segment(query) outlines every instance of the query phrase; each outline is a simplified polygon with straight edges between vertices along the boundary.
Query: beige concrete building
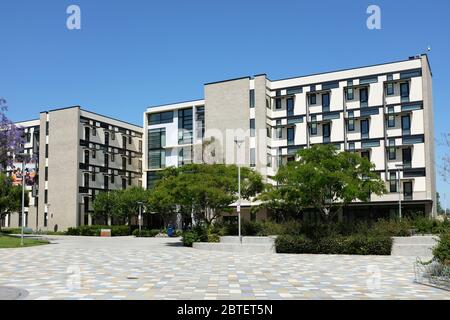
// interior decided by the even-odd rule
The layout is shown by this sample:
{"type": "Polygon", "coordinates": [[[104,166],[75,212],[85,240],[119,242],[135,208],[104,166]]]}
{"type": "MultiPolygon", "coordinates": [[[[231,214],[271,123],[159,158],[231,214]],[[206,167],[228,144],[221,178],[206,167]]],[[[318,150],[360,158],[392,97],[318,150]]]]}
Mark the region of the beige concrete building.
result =
{"type": "Polygon", "coordinates": [[[398,214],[398,199],[402,200],[404,213],[423,212],[429,215],[435,215],[435,174],[432,87],[432,76],[427,55],[420,55],[401,61],[279,80],[271,80],[265,74],[205,84],[204,89],[204,99],[167,105],[149,107],[144,114],[144,170],[143,185],[151,189],[157,178],[156,172],[166,167],[177,166],[192,162],[240,163],[256,169],[269,183],[281,165],[293,160],[297,150],[316,144],[334,144],[338,150],[356,152],[370,159],[376,166],[375,170],[386,183],[388,193],[380,197],[373,195],[368,203],[355,202],[347,208],[345,214],[355,217],[363,215],[378,216],[393,216],[398,214]],[[244,142],[237,151],[235,138],[244,142]]]}
{"type": "MultiPolygon", "coordinates": [[[[30,204],[26,209],[25,226],[35,230],[65,230],[69,227],[94,224],[104,224],[108,221],[93,221],[91,216],[93,199],[100,192],[123,189],[133,185],[142,185],[142,128],[138,126],[88,111],[77,106],[41,112],[39,119],[15,124],[24,129],[26,136],[25,152],[33,156],[34,162],[27,164],[29,171],[33,171],[34,181],[27,186],[30,196],[30,204]]],[[[16,227],[21,225],[21,215],[15,213],[2,222],[4,226],[16,227]]],[[[14,169],[19,168],[21,164],[16,164],[14,169]]]]}

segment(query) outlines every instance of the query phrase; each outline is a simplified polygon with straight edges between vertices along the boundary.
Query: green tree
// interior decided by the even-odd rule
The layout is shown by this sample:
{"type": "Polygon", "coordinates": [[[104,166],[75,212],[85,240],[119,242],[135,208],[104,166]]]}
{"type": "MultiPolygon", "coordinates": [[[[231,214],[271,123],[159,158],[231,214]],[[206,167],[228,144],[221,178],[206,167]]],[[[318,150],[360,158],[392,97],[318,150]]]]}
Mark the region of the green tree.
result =
{"type": "Polygon", "coordinates": [[[370,161],[354,153],[344,152],[338,152],[333,145],[315,145],[310,148],[299,150],[298,155],[298,160],[290,162],[280,168],[274,178],[277,186],[268,188],[260,197],[269,208],[290,213],[297,216],[307,209],[313,209],[327,219],[332,219],[341,207],[355,200],[368,201],[370,193],[381,195],[386,191],[385,184],[373,170],[375,166],[370,161]]]}
{"type": "Polygon", "coordinates": [[[141,187],[135,186],[124,190],[115,191],[116,195],[116,201],[112,211],[113,217],[126,221],[128,225],[131,225],[131,218],[137,216],[138,217],[140,205],[144,210],[148,204],[148,196],[149,192],[141,187]]]}
{"type": "MultiPolygon", "coordinates": [[[[14,186],[11,178],[0,172],[0,221],[2,221],[8,214],[12,214],[21,211],[22,193],[22,186],[14,186]]],[[[28,193],[26,190],[25,195],[25,204],[27,207],[29,200],[28,193]]],[[[0,228],[1,230],[1,223],[0,228]]]]}
{"type": "MultiPolygon", "coordinates": [[[[169,193],[175,204],[183,212],[187,213],[192,212],[196,220],[204,221],[209,224],[219,217],[222,213],[232,211],[230,205],[238,199],[237,192],[238,192],[237,169],[236,165],[212,164],[190,164],[177,168],[168,168],[161,173],[162,179],[155,185],[155,192],[169,193]]],[[[241,168],[241,194],[244,199],[249,199],[263,190],[263,184],[261,176],[256,172],[248,168],[241,168]]]]}
{"type": "Polygon", "coordinates": [[[116,205],[117,207],[117,194],[114,190],[109,192],[100,192],[95,198],[93,202],[93,207],[94,211],[92,215],[93,218],[102,217],[108,222],[108,218],[112,217],[116,205]]]}

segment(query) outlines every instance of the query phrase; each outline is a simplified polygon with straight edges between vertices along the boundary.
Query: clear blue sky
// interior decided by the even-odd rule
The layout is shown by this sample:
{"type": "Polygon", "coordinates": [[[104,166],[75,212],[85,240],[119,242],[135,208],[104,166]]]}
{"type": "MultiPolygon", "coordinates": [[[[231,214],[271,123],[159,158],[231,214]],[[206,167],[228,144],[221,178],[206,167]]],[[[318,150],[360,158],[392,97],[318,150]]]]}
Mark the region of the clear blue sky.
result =
{"type": "MultiPolygon", "coordinates": [[[[138,124],[142,123],[142,112],[150,105],[203,98],[203,83],[237,77],[265,73],[274,79],[405,59],[410,56],[426,52],[428,45],[432,47],[430,57],[434,78],[435,138],[440,138],[441,133],[450,131],[447,125],[450,121],[449,102],[450,48],[449,1],[361,1],[353,0],[336,1],[194,0],[188,1],[100,0],[42,1],[0,0],[0,96],[7,99],[10,109],[9,115],[14,121],[35,118],[40,111],[74,105],[138,124]],[[80,5],[82,15],[82,30],[69,31],[66,27],[66,7],[71,4],[80,5]],[[366,28],[366,10],[369,4],[380,5],[382,15],[382,30],[370,30],[366,28]]],[[[439,179],[438,189],[450,198],[450,186],[439,179]]],[[[437,150],[439,160],[443,148],[437,150]]]]}

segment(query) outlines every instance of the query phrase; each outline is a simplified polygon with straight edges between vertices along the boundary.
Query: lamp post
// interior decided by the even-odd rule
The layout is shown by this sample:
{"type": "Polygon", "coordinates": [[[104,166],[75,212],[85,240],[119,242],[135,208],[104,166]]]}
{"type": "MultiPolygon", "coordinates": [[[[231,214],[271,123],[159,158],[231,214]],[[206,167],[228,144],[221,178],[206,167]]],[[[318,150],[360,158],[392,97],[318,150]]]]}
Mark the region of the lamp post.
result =
{"type": "Polygon", "coordinates": [[[25,212],[25,165],[26,157],[29,155],[24,153],[18,153],[20,154],[16,154],[16,156],[20,156],[22,159],[22,190],[21,209],[21,246],[24,246],[24,226],[25,218],[24,220],[25,212]]]}
{"type": "MultiPolygon", "coordinates": [[[[241,171],[240,162],[238,159],[238,154],[237,156],[238,176],[238,202],[237,206],[238,222],[238,234],[240,243],[242,244],[241,225],[241,171]]],[[[240,140],[236,137],[234,141],[236,143],[238,151],[240,151],[241,146],[244,141],[243,139],[240,140]]]]}
{"type": "Polygon", "coordinates": [[[139,201],[140,202],[137,202],[139,206],[139,214],[138,218],[139,230],[139,234],[141,234],[142,214],[142,206],[143,202],[139,201]]]}
{"type": "Polygon", "coordinates": [[[398,177],[398,182],[397,187],[398,185],[399,202],[399,218],[401,221],[402,217],[402,213],[401,200],[401,189],[400,174],[400,170],[403,169],[404,165],[402,164],[396,164],[397,171],[398,177]]]}

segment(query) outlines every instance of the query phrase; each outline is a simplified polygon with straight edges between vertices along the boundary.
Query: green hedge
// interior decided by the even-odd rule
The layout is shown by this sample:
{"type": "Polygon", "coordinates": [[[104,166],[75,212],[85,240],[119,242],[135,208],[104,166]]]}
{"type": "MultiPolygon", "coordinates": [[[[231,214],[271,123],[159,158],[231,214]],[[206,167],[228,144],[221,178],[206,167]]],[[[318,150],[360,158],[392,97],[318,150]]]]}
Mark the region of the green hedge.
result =
{"type": "Polygon", "coordinates": [[[450,234],[440,234],[440,239],[437,245],[433,249],[433,256],[436,260],[445,265],[450,266],[450,234]]]}
{"type": "Polygon", "coordinates": [[[83,226],[72,228],[68,228],[68,229],[66,233],[68,235],[79,236],[100,236],[101,229],[110,229],[111,231],[111,236],[127,236],[131,234],[129,226],[109,226],[93,225],[91,226],[83,226]]]}
{"type": "Polygon", "coordinates": [[[133,236],[138,237],[154,237],[160,233],[161,233],[161,230],[157,229],[147,230],[141,230],[141,232],[139,232],[139,229],[135,229],[132,234],[133,236]]]}
{"type": "Polygon", "coordinates": [[[277,253],[300,253],[323,254],[345,254],[368,255],[390,255],[392,246],[392,239],[387,236],[366,236],[362,235],[342,236],[335,236],[312,240],[303,236],[283,235],[277,237],[275,244],[277,253]]]}

